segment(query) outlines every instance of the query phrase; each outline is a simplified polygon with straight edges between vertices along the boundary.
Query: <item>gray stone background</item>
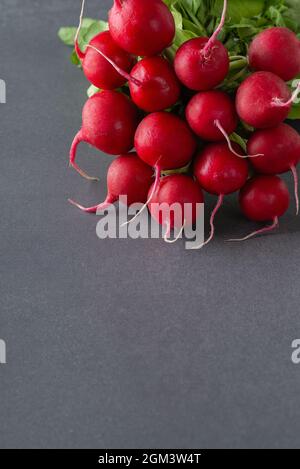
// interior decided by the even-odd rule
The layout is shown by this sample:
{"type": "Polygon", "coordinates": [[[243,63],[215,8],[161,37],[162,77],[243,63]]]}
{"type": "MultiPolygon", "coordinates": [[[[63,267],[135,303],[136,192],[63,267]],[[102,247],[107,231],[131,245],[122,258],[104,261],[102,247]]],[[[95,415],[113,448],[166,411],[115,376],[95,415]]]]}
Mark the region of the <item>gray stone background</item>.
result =
{"type": "MultiPolygon", "coordinates": [[[[86,170],[101,177],[101,184],[89,184],[68,168],[67,158],[70,143],[81,122],[81,109],[86,97],[87,81],[68,61],[69,50],[55,36],[59,26],[78,23],[80,0],[0,0],[0,78],[7,80],[8,104],[0,106],[1,276],[0,291],[0,336],[7,344],[7,365],[0,365],[0,448],[275,448],[300,447],[300,367],[291,363],[291,341],[300,337],[299,244],[300,219],[294,216],[294,204],[282,220],[280,232],[241,244],[225,244],[225,238],[249,233],[255,226],[238,215],[236,196],[227,198],[217,220],[217,235],[214,243],[201,252],[185,251],[183,241],[171,246],[160,240],[98,240],[95,233],[97,218],[79,213],[66,202],[69,196],[88,205],[101,201],[106,193],[105,177],[110,158],[82,144],[79,160],[86,170]]],[[[111,1],[88,0],[87,16],[104,18],[111,1]]],[[[207,197],[207,214],[212,208],[216,199],[207,197]]]]}

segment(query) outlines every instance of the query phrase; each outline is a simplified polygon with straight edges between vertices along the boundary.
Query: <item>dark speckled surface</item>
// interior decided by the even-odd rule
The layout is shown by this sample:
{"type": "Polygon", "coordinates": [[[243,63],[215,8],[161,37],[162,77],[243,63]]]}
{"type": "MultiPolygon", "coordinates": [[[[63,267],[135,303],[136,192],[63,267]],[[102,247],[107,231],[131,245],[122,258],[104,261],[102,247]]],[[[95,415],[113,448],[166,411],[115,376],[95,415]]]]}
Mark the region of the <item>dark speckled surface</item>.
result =
{"type": "MultiPolygon", "coordinates": [[[[89,184],[68,168],[67,157],[70,142],[81,121],[81,110],[87,86],[84,77],[68,61],[68,51],[55,36],[61,24],[77,24],[80,0],[0,0],[0,77],[7,81],[8,103],[0,106],[0,190],[1,194],[0,245],[1,256],[0,337],[7,343],[7,365],[0,365],[0,448],[191,448],[300,447],[300,367],[291,363],[291,341],[300,337],[299,239],[300,221],[294,215],[294,205],[282,220],[280,230],[275,234],[236,245],[225,244],[223,239],[248,233],[254,226],[239,216],[235,196],[227,199],[217,221],[217,238],[208,248],[199,252],[186,251],[182,242],[171,246],[159,240],[98,240],[95,233],[97,219],[82,214],[66,203],[69,196],[85,203],[99,202],[105,194],[105,174],[110,158],[81,145],[79,160],[87,171],[101,175],[100,185],[89,184]]],[[[110,1],[88,0],[87,16],[103,16],[110,1]]],[[[212,208],[215,199],[207,198],[207,213],[212,208]]]]}

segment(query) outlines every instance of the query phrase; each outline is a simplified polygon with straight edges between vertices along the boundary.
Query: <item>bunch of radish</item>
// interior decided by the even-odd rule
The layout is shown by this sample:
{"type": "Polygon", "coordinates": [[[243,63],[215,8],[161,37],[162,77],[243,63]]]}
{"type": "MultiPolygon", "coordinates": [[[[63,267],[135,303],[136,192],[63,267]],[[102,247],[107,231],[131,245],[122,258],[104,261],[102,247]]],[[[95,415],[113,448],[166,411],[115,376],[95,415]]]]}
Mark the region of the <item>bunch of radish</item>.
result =
{"type": "Polygon", "coordinates": [[[129,204],[140,203],[147,207],[151,215],[170,232],[175,226],[174,219],[167,220],[155,210],[156,203],[190,203],[195,209],[190,217],[183,215],[179,229],[195,222],[197,204],[204,202],[204,191],[219,197],[210,219],[211,233],[207,240],[200,248],[212,240],[215,231],[214,220],[225,196],[238,191],[241,211],[251,221],[264,222],[264,226],[243,239],[272,230],[278,226],[278,219],[289,209],[290,197],[287,187],[278,175],[291,171],[294,181],[297,215],[299,210],[297,166],[300,160],[300,135],[289,125],[284,123],[300,89],[299,84],[293,92],[287,82],[300,75],[300,41],[292,31],[281,27],[270,28],[257,35],[250,45],[248,59],[248,76],[234,93],[229,94],[222,89],[222,84],[229,71],[229,52],[218,38],[226,22],[227,0],[225,0],[220,24],[211,37],[199,37],[188,40],[178,49],[174,61],[170,61],[165,51],[171,46],[175,36],[174,16],[162,0],[115,0],[109,14],[109,30],[99,34],[81,49],[78,41],[84,10],[83,2],[79,26],[75,40],[75,48],[87,80],[100,90],[87,101],[83,109],[81,128],[74,138],[70,153],[70,165],[88,180],[96,179],[86,174],[75,161],[79,142],[86,142],[102,152],[116,156],[108,171],[108,194],[104,203],[88,208],[71,202],[86,212],[94,212],[118,201],[120,196],[127,196],[129,204]],[[247,139],[238,138],[238,128],[248,128],[247,139]],[[185,166],[187,174],[180,174],[185,166]]]}

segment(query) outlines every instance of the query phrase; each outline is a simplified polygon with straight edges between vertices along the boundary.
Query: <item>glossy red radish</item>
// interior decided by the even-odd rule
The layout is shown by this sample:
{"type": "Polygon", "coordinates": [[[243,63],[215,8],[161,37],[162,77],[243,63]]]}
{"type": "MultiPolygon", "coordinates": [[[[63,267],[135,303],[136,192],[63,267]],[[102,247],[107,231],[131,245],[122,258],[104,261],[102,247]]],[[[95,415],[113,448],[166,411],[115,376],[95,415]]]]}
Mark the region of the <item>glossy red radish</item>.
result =
{"type": "Polygon", "coordinates": [[[158,186],[160,179],[162,170],[169,170],[181,168],[187,165],[191,160],[197,145],[195,138],[188,126],[184,121],[175,115],[167,112],[157,112],[148,115],[142,120],[137,129],[135,136],[135,148],[139,157],[147,164],[155,169],[155,181],[148,200],[144,206],[129,223],[133,222],[142,212],[150,202],[158,186]]]}
{"type": "Polygon", "coordinates": [[[272,27],[261,32],[254,38],[250,46],[248,55],[250,67],[254,70],[261,71],[269,71],[279,76],[285,81],[291,80],[300,74],[300,41],[294,32],[284,27],[272,27]]]}
{"type": "Polygon", "coordinates": [[[221,141],[225,139],[231,152],[242,158],[259,156],[255,154],[251,155],[238,154],[233,147],[229,136],[236,130],[238,123],[238,117],[236,112],[234,103],[231,99],[229,95],[221,91],[207,91],[198,93],[191,99],[186,108],[186,119],[193,131],[203,140],[214,142],[221,141]]]}
{"type": "Polygon", "coordinates": [[[180,96],[181,90],[181,86],[171,65],[167,60],[160,56],[145,58],[141,60],[135,65],[130,74],[117,65],[115,62],[106,55],[99,49],[95,50],[115,69],[116,73],[120,74],[125,80],[129,82],[130,93],[133,101],[139,108],[147,112],[152,112],[164,110],[176,104],[180,96]]]}
{"type": "Polygon", "coordinates": [[[109,28],[113,38],[118,45],[123,49],[128,52],[138,56],[152,56],[160,53],[172,44],[175,34],[175,24],[173,16],[168,8],[162,0],[149,0],[145,1],[137,0],[114,0],[114,4],[109,13],[109,28]]]}
{"type": "Polygon", "coordinates": [[[282,79],[270,72],[256,72],[251,75],[242,83],[238,89],[236,99],[236,108],[240,118],[249,125],[255,128],[268,128],[278,125],[287,118],[293,101],[298,93],[298,88],[292,95],[287,85],[282,79]]]}
{"type": "Polygon", "coordinates": [[[147,112],[161,111],[169,108],[177,102],[180,96],[181,90],[181,86],[171,65],[167,60],[161,57],[152,57],[143,59],[136,64],[132,70],[130,75],[134,80],[130,79],[129,82],[130,93],[133,101],[139,108],[147,112]]]}
{"type": "Polygon", "coordinates": [[[252,161],[252,165],[258,173],[272,175],[281,174],[290,171],[292,171],[294,177],[295,195],[298,215],[299,211],[298,182],[298,177],[296,167],[300,160],[300,136],[297,131],[290,126],[284,123],[283,123],[276,127],[268,129],[258,130],[253,133],[248,141],[248,152],[259,152],[264,155],[256,158],[252,161]]]}
{"type": "Polygon", "coordinates": [[[171,229],[180,229],[178,237],[175,240],[181,235],[184,228],[195,223],[200,213],[200,204],[204,204],[204,198],[202,190],[199,184],[194,179],[189,176],[181,174],[176,174],[161,178],[153,194],[153,184],[149,191],[148,198],[152,200],[147,204],[152,217],[159,223],[167,229],[165,239],[165,241],[170,242],[168,239],[171,229]],[[169,210],[163,210],[163,204],[167,206],[169,210]],[[180,210],[180,214],[176,212],[176,204],[180,210]]]}
{"type": "Polygon", "coordinates": [[[290,198],[288,188],[282,179],[278,176],[273,176],[259,175],[249,180],[240,192],[240,206],[243,213],[250,221],[261,222],[272,221],[272,225],[268,226],[256,231],[245,237],[240,239],[232,239],[229,241],[243,241],[251,238],[257,235],[266,233],[273,230],[279,226],[279,218],[289,209],[290,198]]]}
{"type": "Polygon", "coordinates": [[[121,155],[112,162],[109,168],[107,176],[107,183],[108,193],[105,201],[102,203],[92,207],[85,208],[71,200],[69,201],[83,211],[90,213],[95,213],[99,210],[103,210],[119,200],[120,196],[126,196],[128,206],[137,203],[144,203],[146,202],[149,189],[153,181],[153,170],[139,159],[136,153],[130,153],[125,155],[121,155]]]}
{"type": "Polygon", "coordinates": [[[93,85],[101,89],[110,90],[118,88],[122,86],[126,83],[127,79],[118,73],[105,57],[107,57],[128,74],[136,62],[134,56],[121,49],[113,40],[109,31],[102,32],[97,35],[85,46],[86,50],[84,51],[80,49],[79,43],[78,39],[82,24],[85,4],[85,0],[83,0],[81,10],[79,24],[75,38],[75,49],[79,59],[80,59],[85,76],[93,85]],[[101,51],[104,56],[98,53],[101,51]]]}
{"type": "Polygon", "coordinates": [[[102,151],[111,155],[117,155],[122,153],[126,153],[133,148],[134,135],[138,124],[137,110],[130,100],[124,95],[116,91],[110,91],[106,90],[96,94],[88,99],[83,109],[82,118],[82,127],[75,137],[70,150],[70,165],[80,173],[84,177],[88,179],[95,179],[88,176],[84,171],[80,169],[76,162],[77,147],[81,142],[85,142],[102,151]]]}
{"type": "MultiPolygon", "coordinates": [[[[223,202],[224,196],[235,192],[243,187],[247,180],[248,176],[248,164],[246,160],[238,157],[230,151],[226,143],[214,143],[206,146],[203,151],[197,155],[194,165],[194,174],[202,188],[208,192],[219,196],[217,204],[213,211],[210,219],[211,233],[207,241],[202,245],[197,248],[201,248],[207,244],[213,239],[215,230],[214,225],[214,220],[217,213],[223,202]]],[[[233,147],[236,152],[242,153],[243,149],[233,142],[233,147]]]]}
{"type": "Polygon", "coordinates": [[[214,33],[210,38],[203,37],[195,38],[185,42],[177,51],[174,62],[175,71],[179,79],[187,88],[198,91],[204,91],[212,89],[223,82],[229,71],[229,56],[228,51],[222,43],[217,38],[225,23],[227,7],[227,0],[225,0],[220,24],[214,33]]]}
{"type": "Polygon", "coordinates": [[[78,56],[81,61],[84,74],[90,83],[101,89],[110,90],[121,87],[126,83],[127,79],[120,75],[115,69],[98,51],[99,49],[119,67],[129,74],[136,61],[134,57],[121,49],[115,44],[110,35],[109,31],[105,31],[94,37],[86,48],[85,52],[81,51],[77,41],[75,47],[78,56]]]}
{"type": "Polygon", "coordinates": [[[196,149],[196,141],[192,132],[184,121],[175,115],[167,112],[157,112],[147,115],[141,122],[136,130],[135,139],[135,147],[138,154],[141,159],[150,166],[162,170],[168,170],[180,168],[186,166],[191,159],[196,149]]]}

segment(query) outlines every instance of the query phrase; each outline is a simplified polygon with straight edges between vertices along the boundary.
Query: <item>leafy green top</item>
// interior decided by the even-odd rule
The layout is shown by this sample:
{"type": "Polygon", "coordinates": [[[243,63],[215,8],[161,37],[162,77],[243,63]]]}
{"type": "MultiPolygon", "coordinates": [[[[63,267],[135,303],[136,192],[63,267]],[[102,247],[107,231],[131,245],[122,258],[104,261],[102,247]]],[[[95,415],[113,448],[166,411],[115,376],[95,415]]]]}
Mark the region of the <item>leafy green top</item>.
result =
{"type": "MultiPolygon", "coordinates": [[[[247,55],[249,45],[254,36],[264,29],[273,26],[284,26],[292,30],[300,37],[300,0],[229,0],[226,24],[219,37],[229,51],[230,59],[230,74],[220,87],[230,92],[234,91],[249,73],[247,55]]],[[[173,60],[175,53],[182,43],[194,37],[203,36],[211,36],[219,21],[223,5],[223,0],[164,0],[170,9],[174,17],[176,25],[176,36],[173,45],[165,53],[169,60],[173,60]]],[[[108,29],[108,23],[89,18],[84,18],[79,40],[79,44],[82,49],[97,34],[108,29]]],[[[64,27],[59,30],[58,34],[61,40],[68,46],[73,46],[77,27],[64,27]]],[[[300,104],[295,104],[289,117],[293,119],[300,119],[300,104]]],[[[74,50],[71,56],[72,63],[80,66],[80,62],[74,50]]],[[[88,91],[89,96],[98,91],[93,85],[88,91]]]]}

